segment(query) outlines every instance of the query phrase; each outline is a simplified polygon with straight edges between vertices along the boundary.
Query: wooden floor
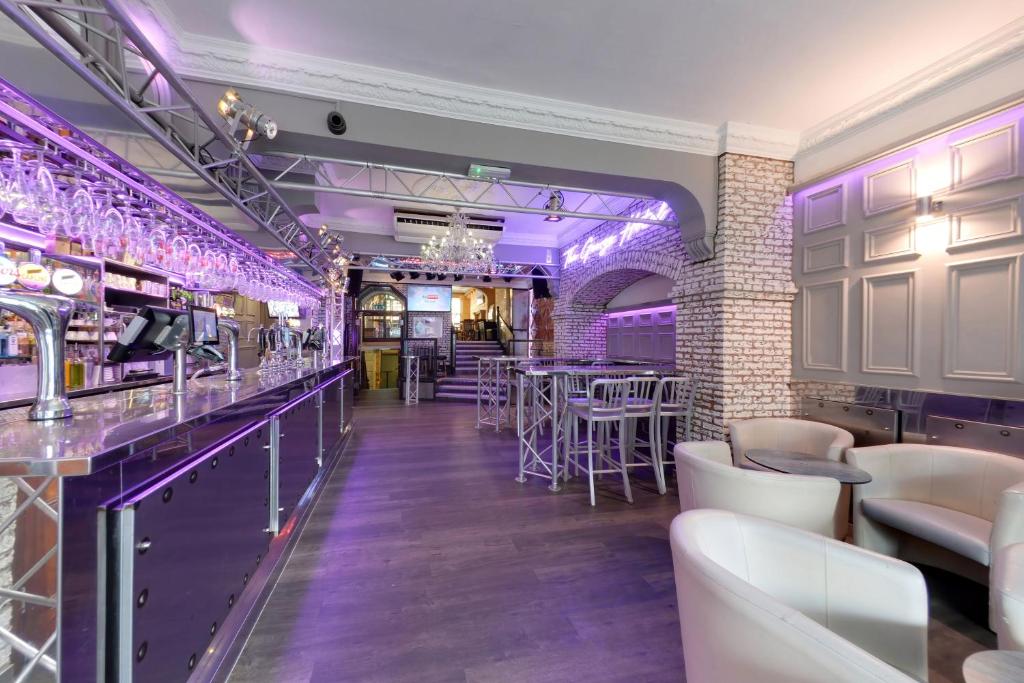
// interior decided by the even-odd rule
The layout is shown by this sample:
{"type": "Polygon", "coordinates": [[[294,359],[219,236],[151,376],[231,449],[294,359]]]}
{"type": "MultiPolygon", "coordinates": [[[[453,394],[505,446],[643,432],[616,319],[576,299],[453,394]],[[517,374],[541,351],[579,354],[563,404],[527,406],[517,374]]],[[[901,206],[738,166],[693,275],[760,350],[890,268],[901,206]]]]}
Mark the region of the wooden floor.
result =
{"type": "MultiPolygon", "coordinates": [[[[667,527],[679,508],[674,493],[661,497],[645,482],[634,488],[635,505],[626,505],[614,477],[605,478],[596,509],[589,507],[585,485],[571,483],[567,491],[552,495],[538,479],[521,486],[514,481],[517,451],[513,433],[475,429],[475,405],[427,402],[409,407],[392,401],[357,404],[355,433],[231,676],[231,682],[470,682],[525,681],[652,682],[684,679],[667,527]]],[[[933,582],[945,592],[933,598],[932,683],[960,682],[959,665],[969,652],[994,647],[994,637],[978,625],[978,617],[942,596],[963,595],[961,584],[941,576],[933,582]]],[[[983,592],[968,599],[969,608],[985,598],[983,592]]]]}

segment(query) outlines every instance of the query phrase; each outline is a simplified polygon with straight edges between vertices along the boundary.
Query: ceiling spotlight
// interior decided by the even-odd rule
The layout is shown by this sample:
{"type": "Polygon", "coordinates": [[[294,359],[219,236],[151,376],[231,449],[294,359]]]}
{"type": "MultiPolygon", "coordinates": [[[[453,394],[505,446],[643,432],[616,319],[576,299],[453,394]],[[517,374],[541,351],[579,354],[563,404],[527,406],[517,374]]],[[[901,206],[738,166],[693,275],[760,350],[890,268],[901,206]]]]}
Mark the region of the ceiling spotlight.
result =
{"type": "MultiPolygon", "coordinates": [[[[564,202],[564,197],[561,191],[555,190],[549,194],[549,197],[543,209],[554,212],[559,211],[563,208],[564,202]]],[[[562,216],[553,213],[547,215],[544,220],[548,222],[558,222],[562,220],[562,216]]]]}
{"type": "Polygon", "coordinates": [[[412,271],[409,273],[409,277],[414,280],[419,279],[420,275],[420,273],[416,271],[412,271]]]}
{"type": "Polygon", "coordinates": [[[512,282],[512,278],[510,277],[502,277],[503,281],[507,283],[511,283],[512,282]]]}
{"type": "Polygon", "coordinates": [[[484,275],[481,279],[482,281],[486,283],[490,283],[493,279],[488,275],[484,275]]]}
{"type": "Polygon", "coordinates": [[[259,135],[271,140],[275,138],[278,132],[278,126],[276,122],[263,112],[252,105],[245,102],[235,89],[228,89],[219,101],[217,107],[220,115],[232,124],[232,133],[237,125],[244,126],[247,132],[246,141],[251,140],[253,136],[259,135]]]}
{"type": "Polygon", "coordinates": [[[390,276],[394,281],[399,282],[405,279],[405,276],[400,271],[397,271],[390,273],[390,276]]]}
{"type": "Polygon", "coordinates": [[[463,281],[464,277],[462,274],[456,274],[454,275],[453,276],[453,280],[457,282],[463,281]]]}
{"type": "Polygon", "coordinates": [[[445,274],[438,274],[437,276],[437,280],[439,281],[443,281],[447,279],[447,275],[445,274]]]}
{"type": "Polygon", "coordinates": [[[432,273],[426,273],[425,276],[426,280],[427,280],[431,281],[435,279],[435,275],[432,273]]]}

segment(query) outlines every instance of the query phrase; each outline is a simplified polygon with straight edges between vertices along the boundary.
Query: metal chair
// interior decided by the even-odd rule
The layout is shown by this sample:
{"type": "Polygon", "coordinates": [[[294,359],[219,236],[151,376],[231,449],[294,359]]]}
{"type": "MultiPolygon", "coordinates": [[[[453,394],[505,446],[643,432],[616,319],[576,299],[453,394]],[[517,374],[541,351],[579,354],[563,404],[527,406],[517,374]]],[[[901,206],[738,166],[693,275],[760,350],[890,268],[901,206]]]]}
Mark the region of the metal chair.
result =
{"type": "MultiPolygon", "coordinates": [[[[691,441],[691,425],[697,385],[689,377],[678,376],[676,377],[664,377],[659,380],[655,395],[654,415],[651,420],[651,438],[654,443],[652,450],[657,450],[661,473],[660,484],[663,488],[665,484],[664,466],[669,465],[675,466],[673,451],[676,442],[669,439],[669,427],[671,418],[675,418],[679,430],[679,421],[682,420],[683,443],[691,441]]],[[[661,493],[666,492],[660,488],[661,493]]]]}
{"type": "MultiPolygon", "coordinates": [[[[589,384],[586,403],[569,402],[568,407],[570,415],[572,436],[568,452],[577,472],[584,471],[588,476],[591,506],[596,506],[594,474],[621,473],[625,495],[628,502],[633,503],[622,439],[622,435],[626,433],[626,411],[630,388],[630,380],[618,379],[597,379],[589,384]],[[587,462],[585,467],[579,462],[582,450],[579,439],[579,425],[581,420],[586,422],[586,440],[587,462]],[[618,425],[619,431],[619,462],[612,457],[611,427],[618,425]],[[594,463],[595,442],[597,451],[598,469],[594,463]]],[[[564,464],[568,471],[569,461],[564,464]]]]}
{"type": "Polygon", "coordinates": [[[650,376],[629,377],[630,388],[626,409],[626,431],[620,435],[625,445],[623,466],[627,468],[651,467],[654,473],[659,493],[663,495],[666,491],[663,468],[661,464],[662,454],[657,447],[657,424],[655,419],[657,396],[660,385],[658,378],[650,376]],[[646,420],[648,424],[647,441],[638,438],[638,426],[641,420],[646,420]],[[648,454],[644,455],[640,449],[646,447],[648,454]]]}

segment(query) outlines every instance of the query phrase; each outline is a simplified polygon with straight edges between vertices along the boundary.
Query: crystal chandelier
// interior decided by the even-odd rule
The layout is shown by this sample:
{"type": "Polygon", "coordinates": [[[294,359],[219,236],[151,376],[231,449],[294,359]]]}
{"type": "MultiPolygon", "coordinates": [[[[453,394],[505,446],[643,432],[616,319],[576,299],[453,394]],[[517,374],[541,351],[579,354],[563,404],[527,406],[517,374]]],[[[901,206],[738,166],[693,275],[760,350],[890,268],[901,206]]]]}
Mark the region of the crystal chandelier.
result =
{"type": "Polygon", "coordinates": [[[471,235],[468,226],[468,218],[462,211],[450,216],[451,224],[443,237],[430,236],[429,243],[421,247],[423,265],[426,270],[438,273],[491,273],[495,267],[493,246],[471,235]]]}

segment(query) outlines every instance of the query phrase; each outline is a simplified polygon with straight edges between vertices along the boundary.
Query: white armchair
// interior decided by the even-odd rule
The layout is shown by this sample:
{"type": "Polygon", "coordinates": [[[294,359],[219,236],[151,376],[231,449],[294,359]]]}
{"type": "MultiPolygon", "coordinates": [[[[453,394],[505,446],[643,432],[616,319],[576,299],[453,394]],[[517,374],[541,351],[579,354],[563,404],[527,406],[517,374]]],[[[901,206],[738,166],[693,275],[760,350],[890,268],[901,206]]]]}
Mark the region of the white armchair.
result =
{"type": "Polygon", "coordinates": [[[770,417],[736,420],[728,423],[734,463],[738,466],[759,469],[764,469],[746,458],[746,452],[751,449],[777,449],[816,455],[835,461],[841,461],[845,449],[853,446],[854,438],[848,431],[828,424],[803,419],[770,417]]]}
{"type": "Polygon", "coordinates": [[[1001,548],[993,564],[991,593],[992,609],[992,624],[998,639],[998,649],[1003,650],[1024,650],[1024,543],[1019,543],[1001,548]]]}
{"type": "Polygon", "coordinates": [[[687,683],[755,682],[760,683],[862,683],[866,682],[907,683],[927,680],[928,605],[924,578],[912,565],[871,553],[835,540],[766,520],[725,511],[704,509],[685,512],[673,521],[670,532],[687,683]]]}
{"type": "Polygon", "coordinates": [[[943,568],[991,585],[989,573],[1003,548],[1024,541],[1024,459],[992,452],[962,448],[916,444],[891,444],[847,450],[847,461],[871,474],[873,478],[870,483],[854,487],[853,525],[855,544],[888,555],[943,568]]]}
{"type": "Polygon", "coordinates": [[[721,509],[764,518],[831,537],[836,537],[837,532],[845,534],[845,529],[837,529],[838,519],[837,506],[840,494],[840,484],[830,477],[804,476],[749,470],[734,467],[729,445],[721,441],[693,441],[676,444],[674,451],[681,511],[703,508],[721,509]]]}

